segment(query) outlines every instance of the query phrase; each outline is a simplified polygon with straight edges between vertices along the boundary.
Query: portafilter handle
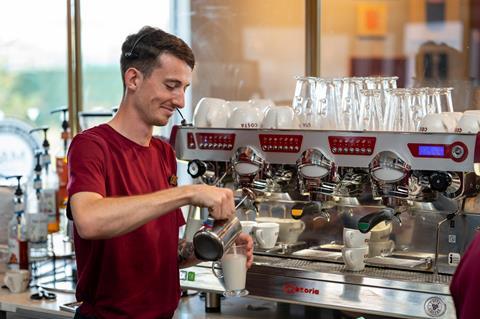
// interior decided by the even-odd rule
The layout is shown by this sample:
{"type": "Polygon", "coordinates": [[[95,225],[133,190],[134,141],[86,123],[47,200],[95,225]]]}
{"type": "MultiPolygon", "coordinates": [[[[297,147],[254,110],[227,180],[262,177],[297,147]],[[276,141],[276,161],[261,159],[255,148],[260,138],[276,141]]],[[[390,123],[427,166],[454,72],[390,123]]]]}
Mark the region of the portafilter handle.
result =
{"type": "Polygon", "coordinates": [[[401,222],[394,209],[390,208],[386,208],[378,212],[369,214],[362,217],[358,222],[358,228],[361,233],[366,233],[370,231],[374,227],[378,224],[383,221],[390,221],[395,219],[401,222]]]}

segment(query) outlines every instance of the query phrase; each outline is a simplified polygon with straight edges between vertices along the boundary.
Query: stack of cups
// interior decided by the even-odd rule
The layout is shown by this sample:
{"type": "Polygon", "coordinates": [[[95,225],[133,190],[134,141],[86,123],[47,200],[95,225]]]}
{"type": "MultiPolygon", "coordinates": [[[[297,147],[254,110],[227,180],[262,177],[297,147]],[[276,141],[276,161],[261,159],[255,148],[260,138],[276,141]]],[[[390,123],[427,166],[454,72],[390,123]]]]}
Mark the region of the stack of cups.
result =
{"type": "Polygon", "coordinates": [[[360,232],[358,229],[344,228],[343,231],[343,238],[344,246],[342,249],[342,254],[345,264],[345,269],[352,271],[362,271],[365,267],[365,258],[368,257],[369,249],[370,232],[365,234],[360,232]]]}
{"type": "Polygon", "coordinates": [[[371,234],[369,244],[369,257],[386,256],[391,255],[395,247],[395,242],[389,238],[392,231],[392,223],[383,221],[376,225],[370,232],[371,234]]]}

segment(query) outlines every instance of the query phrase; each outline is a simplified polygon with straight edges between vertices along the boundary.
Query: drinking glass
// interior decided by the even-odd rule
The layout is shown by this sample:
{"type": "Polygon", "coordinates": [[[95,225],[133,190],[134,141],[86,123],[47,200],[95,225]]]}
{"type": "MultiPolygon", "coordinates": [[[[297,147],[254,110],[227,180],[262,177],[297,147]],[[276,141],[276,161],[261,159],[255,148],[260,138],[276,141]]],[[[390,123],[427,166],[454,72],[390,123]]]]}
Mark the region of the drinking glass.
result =
{"type": "Polygon", "coordinates": [[[381,105],[381,90],[375,89],[369,89],[365,90],[361,90],[360,103],[359,128],[360,130],[364,130],[375,131],[383,129],[383,111],[381,105]]]}
{"type": "Polygon", "coordinates": [[[360,99],[360,91],[362,88],[363,78],[352,77],[350,78],[344,78],[342,85],[341,110],[342,116],[344,123],[344,129],[349,130],[359,130],[359,121],[360,99]]]}
{"type": "Polygon", "coordinates": [[[435,96],[434,102],[436,109],[438,113],[447,112],[454,112],[453,108],[452,95],[452,88],[436,88],[434,92],[434,98],[435,96]]]}
{"type": "Polygon", "coordinates": [[[312,77],[304,77],[296,76],[296,85],[294,98],[292,104],[292,106],[296,114],[300,121],[301,128],[313,128],[314,112],[315,95],[316,83],[316,79],[312,77]]]}
{"type": "Polygon", "coordinates": [[[437,113],[438,113],[437,102],[437,95],[436,90],[435,88],[425,87],[423,89],[425,93],[425,104],[426,114],[437,113]]]}
{"type": "Polygon", "coordinates": [[[315,110],[314,127],[320,129],[330,129],[332,130],[337,129],[338,125],[337,104],[337,100],[335,84],[333,80],[322,78],[317,78],[316,83],[316,91],[315,110]]]}
{"type": "Polygon", "coordinates": [[[426,102],[426,91],[421,88],[411,88],[407,90],[409,90],[410,94],[410,109],[412,113],[412,120],[415,131],[418,131],[420,127],[420,123],[427,113],[426,102]]]}
{"type": "Polygon", "coordinates": [[[247,266],[246,268],[247,258],[247,249],[246,245],[239,245],[233,244],[224,254],[220,262],[216,261],[212,263],[212,271],[217,278],[219,278],[222,284],[225,289],[224,296],[228,297],[239,296],[246,296],[249,292],[245,289],[247,266]]]}
{"type": "Polygon", "coordinates": [[[409,107],[410,94],[408,90],[401,88],[391,89],[387,90],[389,96],[387,108],[385,118],[386,116],[387,131],[400,131],[405,132],[414,131],[414,127],[412,119],[412,113],[409,107]]]}
{"type": "Polygon", "coordinates": [[[332,95],[331,102],[335,109],[335,113],[336,119],[335,118],[336,128],[334,129],[340,130],[344,130],[345,128],[345,123],[342,110],[342,102],[343,82],[344,84],[343,78],[331,78],[330,81],[333,90],[332,95]]]}

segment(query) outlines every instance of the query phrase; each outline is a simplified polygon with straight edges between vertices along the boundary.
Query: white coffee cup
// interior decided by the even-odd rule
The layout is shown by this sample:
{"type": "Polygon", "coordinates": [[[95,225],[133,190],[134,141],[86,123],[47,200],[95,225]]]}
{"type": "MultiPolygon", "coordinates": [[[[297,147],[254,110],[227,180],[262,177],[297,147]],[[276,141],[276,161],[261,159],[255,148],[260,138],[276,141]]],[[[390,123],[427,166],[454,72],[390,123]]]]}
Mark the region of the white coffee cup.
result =
{"type": "Polygon", "coordinates": [[[242,228],[242,232],[243,232],[253,237],[254,235],[254,227],[257,226],[257,222],[253,221],[240,221],[242,228]]]}
{"type": "Polygon", "coordinates": [[[232,110],[227,122],[227,128],[241,128],[256,129],[260,128],[263,118],[263,113],[257,108],[250,103],[246,101],[228,101],[225,106],[231,110],[232,110]]]}
{"type": "Polygon", "coordinates": [[[342,247],[342,254],[345,264],[345,269],[353,271],[362,271],[365,267],[365,258],[367,258],[369,250],[368,246],[364,247],[354,248],[342,247]]]}
{"type": "Polygon", "coordinates": [[[349,248],[353,248],[368,247],[368,243],[370,239],[371,234],[370,232],[366,233],[362,233],[357,229],[344,228],[343,231],[343,238],[344,246],[349,248]]]}
{"type": "Polygon", "coordinates": [[[442,112],[440,114],[444,123],[448,130],[448,132],[454,132],[458,124],[458,122],[463,115],[463,113],[461,112],[442,112]]]}
{"type": "Polygon", "coordinates": [[[442,115],[438,113],[431,113],[424,116],[420,123],[419,131],[422,132],[448,132],[448,128],[446,124],[444,122],[442,115]]]}
{"type": "Polygon", "coordinates": [[[370,241],[369,246],[369,257],[383,256],[387,256],[392,254],[392,253],[395,248],[395,242],[392,240],[385,240],[383,241],[370,241]]]}
{"type": "Polygon", "coordinates": [[[476,133],[480,131],[480,112],[472,112],[466,111],[463,115],[459,120],[457,124],[457,129],[456,127],[455,132],[460,133],[476,133]]]}
{"type": "Polygon", "coordinates": [[[12,293],[20,293],[26,291],[29,283],[30,275],[29,271],[27,270],[10,270],[8,271],[7,271],[4,278],[4,282],[5,284],[9,289],[12,293]]]}
{"type": "Polygon", "coordinates": [[[302,220],[289,219],[278,219],[277,223],[279,224],[279,230],[278,241],[287,244],[292,244],[298,242],[298,238],[305,229],[305,224],[302,220]]]}
{"type": "Polygon", "coordinates": [[[279,233],[279,223],[273,223],[267,222],[269,223],[258,223],[256,227],[254,227],[254,231],[255,237],[260,248],[266,249],[270,249],[274,247],[277,241],[279,233]]]}
{"type": "Polygon", "coordinates": [[[393,223],[389,222],[382,221],[371,229],[370,233],[371,233],[369,244],[370,243],[374,241],[383,241],[388,240],[390,235],[392,231],[392,224],[393,223]]]}
{"type": "Polygon", "coordinates": [[[266,113],[269,109],[270,108],[275,106],[275,103],[270,99],[259,99],[255,98],[248,101],[248,102],[258,109],[264,114],[266,114],[266,113]]]}
{"type": "Polygon", "coordinates": [[[269,108],[262,122],[262,128],[271,129],[299,129],[299,121],[295,114],[293,108],[289,106],[274,106],[269,108]]]}
{"type": "Polygon", "coordinates": [[[196,127],[210,127],[225,128],[227,123],[229,113],[225,104],[226,102],[225,100],[216,98],[204,97],[197,104],[195,108],[193,119],[193,125],[196,127]]]}

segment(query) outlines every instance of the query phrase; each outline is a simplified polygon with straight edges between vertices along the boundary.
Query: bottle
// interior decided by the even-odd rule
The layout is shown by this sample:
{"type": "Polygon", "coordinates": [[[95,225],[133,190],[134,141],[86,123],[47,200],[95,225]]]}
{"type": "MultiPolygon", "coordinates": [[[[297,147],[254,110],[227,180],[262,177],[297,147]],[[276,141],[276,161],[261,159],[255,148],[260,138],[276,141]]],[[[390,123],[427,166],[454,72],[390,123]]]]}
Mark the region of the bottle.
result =
{"type": "Polygon", "coordinates": [[[64,236],[68,237],[68,233],[67,230],[68,224],[66,216],[66,208],[68,199],[67,190],[68,177],[67,156],[67,152],[71,137],[69,125],[67,118],[68,107],[61,107],[51,111],[51,114],[62,112],[62,123],[61,125],[62,129],[61,138],[63,142],[63,148],[56,153],[55,156],[56,170],[58,183],[57,198],[57,205],[59,220],[60,228],[64,236]]]}
{"type": "Polygon", "coordinates": [[[44,169],[43,178],[43,188],[41,191],[39,201],[39,213],[45,214],[47,216],[48,224],[48,234],[54,233],[59,231],[59,224],[60,220],[59,215],[59,208],[57,204],[58,181],[58,177],[56,173],[51,170],[45,171],[44,169]]]}
{"type": "Polygon", "coordinates": [[[48,256],[48,217],[45,213],[40,213],[40,200],[42,193],[43,183],[41,178],[42,170],[38,156],[37,157],[37,165],[34,170],[35,174],[31,182],[27,183],[26,192],[25,217],[27,225],[27,230],[28,236],[30,261],[37,259],[42,259],[48,256]]]}
{"type": "Polygon", "coordinates": [[[9,223],[8,232],[8,245],[9,257],[7,262],[10,269],[29,269],[29,254],[26,222],[24,212],[24,200],[23,196],[24,194],[20,184],[21,176],[10,176],[13,178],[17,178],[18,182],[16,192],[15,190],[14,205],[14,214],[9,223]]]}
{"type": "MultiPolygon", "coordinates": [[[[44,140],[42,144],[43,152],[41,155],[41,165],[42,169],[41,173],[42,189],[40,192],[37,186],[37,192],[39,195],[39,212],[48,215],[48,233],[51,234],[59,231],[60,219],[59,208],[57,204],[58,200],[57,198],[58,186],[58,176],[52,169],[51,161],[49,152],[50,144],[47,138],[47,134],[49,127],[45,126],[31,130],[30,133],[38,131],[43,131],[44,140]]],[[[37,166],[35,167],[36,178],[38,176],[37,166]]],[[[36,181],[38,184],[38,179],[36,181]]]]}

